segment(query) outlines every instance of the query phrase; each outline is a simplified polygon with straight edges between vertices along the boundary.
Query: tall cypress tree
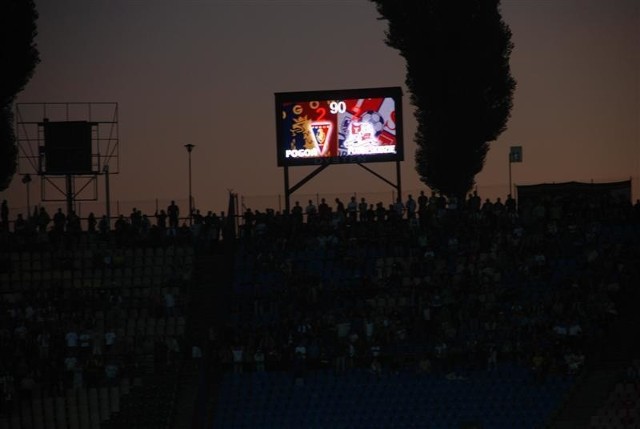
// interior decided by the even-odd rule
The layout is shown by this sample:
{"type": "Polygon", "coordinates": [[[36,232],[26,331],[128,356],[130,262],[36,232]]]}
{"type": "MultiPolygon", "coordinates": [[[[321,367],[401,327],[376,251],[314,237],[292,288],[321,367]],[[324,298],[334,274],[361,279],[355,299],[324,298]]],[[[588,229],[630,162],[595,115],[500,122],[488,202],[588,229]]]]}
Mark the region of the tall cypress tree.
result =
{"type": "Polygon", "coordinates": [[[0,79],[0,191],[5,190],[9,185],[16,171],[18,154],[13,121],[13,103],[18,93],[22,90],[33,75],[36,65],[40,62],[39,55],[34,39],[37,34],[36,22],[38,14],[33,0],[1,0],[0,5],[0,64],[2,64],[2,75],[0,79]]]}
{"type": "Polygon", "coordinates": [[[500,0],[424,0],[417,2],[390,0],[372,0],[382,18],[388,21],[385,44],[396,49],[406,61],[406,84],[410,92],[410,100],[415,109],[417,124],[415,139],[417,146],[415,157],[417,171],[422,182],[432,189],[449,196],[463,196],[474,187],[476,175],[482,170],[490,142],[495,140],[506,128],[513,102],[513,95],[516,85],[510,71],[509,59],[513,47],[510,30],[501,17],[500,0]]]}

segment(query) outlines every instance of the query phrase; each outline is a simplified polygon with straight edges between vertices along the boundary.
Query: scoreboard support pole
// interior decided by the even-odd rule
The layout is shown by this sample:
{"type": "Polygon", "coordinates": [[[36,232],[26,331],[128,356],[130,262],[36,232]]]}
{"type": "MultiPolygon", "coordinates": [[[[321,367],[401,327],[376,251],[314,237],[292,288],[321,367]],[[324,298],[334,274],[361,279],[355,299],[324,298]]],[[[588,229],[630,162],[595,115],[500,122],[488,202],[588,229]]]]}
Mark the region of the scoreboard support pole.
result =
{"type": "Polygon", "coordinates": [[[401,177],[400,162],[396,160],[396,182],[397,198],[403,199],[402,192],[401,177]]]}
{"type": "Polygon", "coordinates": [[[397,197],[402,199],[401,171],[400,166],[400,161],[395,161],[396,167],[396,183],[394,183],[389,180],[373,170],[365,165],[361,163],[356,163],[361,167],[367,171],[371,174],[377,177],[391,186],[396,189],[397,193],[397,197]]]}
{"type": "Polygon", "coordinates": [[[285,203],[285,210],[288,214],[290,211],[290,198],[289,181],[288,166],[284,166],[284,181],[285,203]]]}
{"type": "Polygon", "coordinates": [[[329,166],[330,164],[327,163],[320,166],[303,178],[297,183],[290,187],[289,184],[289,179],[288,166],[284,166],[285,197],[285,209],[288,214],[290,211],[290,195],[292,194],[301,187],[318,174],[329,166]]]}
{"type": "Polygon", "coordinates": [[[67,216],[70,215],[74,208],[74,201],[75,197],[73,187],[73,178],[71,174],[65,174],[65,184],[66,192],[65,194],[66,198],[66,202],[67,216]]]}

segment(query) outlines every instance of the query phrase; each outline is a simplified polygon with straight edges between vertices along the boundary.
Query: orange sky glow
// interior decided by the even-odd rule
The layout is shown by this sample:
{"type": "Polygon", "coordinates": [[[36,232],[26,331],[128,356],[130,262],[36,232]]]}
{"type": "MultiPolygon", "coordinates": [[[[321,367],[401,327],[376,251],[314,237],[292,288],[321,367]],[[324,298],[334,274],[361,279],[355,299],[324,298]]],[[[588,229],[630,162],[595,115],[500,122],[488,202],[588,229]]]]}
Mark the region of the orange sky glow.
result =
{"type": "MultiPolygon", "coordinates": [[[[228,191],[236,192],[245,208],[284,208],[283,170],[276,163],[274,92],[401,86],[404,91],[404,127],[405,161],[401,164],[403,194],[429,191],[419,180],[413,162],[415,123],[405,84],[405,61],[384,43],[386,21],[378,20],[374,4],[364,0],[339,1],[97,0],[35,0],[40,15],[37,42],[42,62],[16,103],[111,102],[118,103],[119,149],[119,173],[110,178],[112,213],[128,214],[133,206],[152,214],[157,203],[162,209],[174,198],[186,214],[188,192],[188,159],[184,144],[195,144],[192,154],[192,185],[196,209],[226,211],[228,191]]],[[[640,3],[635,0],[502,0],[502,16],[513,32],[512,73],[518,84],[507,130],[492,145],[483,171],[476,177],[478,193],[484,198],[506,197],[509,185],[508,147],[522,145],[524,162],[512,165],[513,185],[574,181],[606,182],[632,179],[634,200],[640,197],[640,3]]],[[[335,197],[364,196],[371,202],[391,202],[393,188],[356,165],[332,165],[292,195],[292,201],[325,196],[329,202],[335,197]]],[[[13,214],[26,211],[26,188],[18,174],[0,199],[8,199],[13,214]]],[[[80,215],[105,212],[103,176],[98,178],[96,202],[81,202],[80,215]]],[[[377,163],[369,166],[384,176],[395,179],[395,164],[377,163]]],[[[33,180],[30,190],[30,205],[40,204],[40,180],[33,180]]],[[[292,183],[307,175],[314,167],[290,168],[292,183]]],[[[47,207],[65,207],[63,202],[49,202],[47,207]]],[[[21,173],[34,173],[21,165],[21,173]]]]}

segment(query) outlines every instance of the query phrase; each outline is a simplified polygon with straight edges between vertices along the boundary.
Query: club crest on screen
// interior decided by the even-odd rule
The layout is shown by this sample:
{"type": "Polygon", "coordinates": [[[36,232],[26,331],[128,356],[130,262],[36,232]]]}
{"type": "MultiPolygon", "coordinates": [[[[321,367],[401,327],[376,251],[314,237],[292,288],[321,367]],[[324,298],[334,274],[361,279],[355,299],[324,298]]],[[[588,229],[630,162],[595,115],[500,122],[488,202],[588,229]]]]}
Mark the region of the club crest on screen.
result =
{"type": "Polygon", "coordinates": [[[329,146],[327,143],[330,139],[332,131],[332,126],[331,122],[325,121],[318,121],[316,122],[311,122],[310,127],[311,128],[310,133],[314,141],[314,143],[318,149],[321,157],[325,155],[329,146]]]}

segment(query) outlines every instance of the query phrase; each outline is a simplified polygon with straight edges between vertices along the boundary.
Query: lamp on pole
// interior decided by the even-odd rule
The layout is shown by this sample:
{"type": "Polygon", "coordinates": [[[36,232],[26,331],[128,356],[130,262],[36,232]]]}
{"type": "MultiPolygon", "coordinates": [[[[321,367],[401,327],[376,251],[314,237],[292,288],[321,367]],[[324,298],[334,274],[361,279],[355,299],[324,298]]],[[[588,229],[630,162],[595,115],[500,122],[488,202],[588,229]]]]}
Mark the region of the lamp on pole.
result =
{"type": "Polygon", "coordinates": [[[189,198],[189,224],[192,225],[193,215],[193,209],[192,186],[192,180],[191,157],[191,153],[195,145],[191,144],[184,145],[188,153],[188,176],[189,198]]]}

